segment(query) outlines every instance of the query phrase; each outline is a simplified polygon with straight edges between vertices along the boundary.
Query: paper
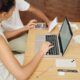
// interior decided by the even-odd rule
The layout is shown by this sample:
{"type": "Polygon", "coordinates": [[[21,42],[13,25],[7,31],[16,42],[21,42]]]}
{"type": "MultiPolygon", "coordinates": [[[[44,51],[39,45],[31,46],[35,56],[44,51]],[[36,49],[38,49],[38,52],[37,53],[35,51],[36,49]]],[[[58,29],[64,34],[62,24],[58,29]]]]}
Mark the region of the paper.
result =
{"type": "Polygon", "coordinates": [[[62,67],[67,68],[65,67],[69,68],[67,67],[72,68],[76,67],[76,61],[73,59],[56,59],[56,67],[62,67]]]}
{"type": "MultiPolygon", "coordinates": [[[[79,28],[76,24],[72,23],[70,23],[70,24],[72,31],[75,31],[79,29],[79,28]]],[[[62,25],[63,24],[59,24],[58,26],[59,30],[61,29],[62,25]]]]}
{"type": "Polygon", "coordinates": [[[75,42],[80,44],[80,35],[78,35],[74,37],[75,42]]]}
{"type": "Polygon", "coordinates": [[[65,72],[58,72],[58,75],[63,76],[65,75],[65,72]]]}
{"type": "Polygon", "coordinates": [[[73,31],[75,31],[79,29],[77,25],[72,23],[70,24],[73,31]]]}
{"type": "Polygon", "coordinates": [[[56,17],[51,23],[49,27],[49,32],[50,32],[55,28],[58,23],[58,18],[56,17]]]}

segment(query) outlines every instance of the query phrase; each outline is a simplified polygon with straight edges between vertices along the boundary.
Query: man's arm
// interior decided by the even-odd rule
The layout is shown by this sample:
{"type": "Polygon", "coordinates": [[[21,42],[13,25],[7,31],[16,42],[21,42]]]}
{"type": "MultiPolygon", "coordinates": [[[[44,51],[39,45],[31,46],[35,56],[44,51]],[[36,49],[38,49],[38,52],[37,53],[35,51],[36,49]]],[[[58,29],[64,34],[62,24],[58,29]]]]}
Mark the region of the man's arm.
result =
{"type": "Polygon", "coordinates": [[[31,7],[27,10],[29,11],[36,15],[40,18],[47,23],[48,26],[50,24],[50,20],[48,18],[42,11],[32,6],[29,6],[31,7]]]}
{"type": "Polygon", "coordinates": [[[9,39],[19,36],[17,35],[20,35],[28,30],[29,29],[25,29],[25,27],[17,30],[8,31],[5,31],[4,34],[8,40],[9,39]]]}
{"type": "Polygon", "coordinates": [[[24,26],[24,27],[17,30],[8,31],[4,32],[4,36],[5,35],[7,39],[10,39],[19,35],[29,30],[30,29],[35,27],[37,21],[35,20],[31,20],[28,24],[24,26]]]}

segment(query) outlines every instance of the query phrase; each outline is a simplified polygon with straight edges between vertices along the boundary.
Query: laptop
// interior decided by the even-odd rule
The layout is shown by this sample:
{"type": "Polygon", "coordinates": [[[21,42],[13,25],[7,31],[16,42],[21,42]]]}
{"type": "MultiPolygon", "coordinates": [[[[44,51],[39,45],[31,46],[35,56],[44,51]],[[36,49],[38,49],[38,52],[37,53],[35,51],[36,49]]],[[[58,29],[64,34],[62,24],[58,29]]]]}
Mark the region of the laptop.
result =
{"type": "Polygon", "coordinates": [[[55,57],[62,56],[64,55],[67,48],[72,38],[73,34],[71,28],[71,27],[67,18],[66,17],[63,21],[62,26],[61,24],[61,28],[58,35],[38,35],[36,38],[36,43],[35,41],[36,46],[35,44],[36,48],[35,46],[35,51],[38,52],[42,43],[42,42],[47,41],[48,41],[53,45],[55,46],[53,47],[47,52],[45,56],[47,57],[52,56],[50,57],[57,56],[55,57]]]}

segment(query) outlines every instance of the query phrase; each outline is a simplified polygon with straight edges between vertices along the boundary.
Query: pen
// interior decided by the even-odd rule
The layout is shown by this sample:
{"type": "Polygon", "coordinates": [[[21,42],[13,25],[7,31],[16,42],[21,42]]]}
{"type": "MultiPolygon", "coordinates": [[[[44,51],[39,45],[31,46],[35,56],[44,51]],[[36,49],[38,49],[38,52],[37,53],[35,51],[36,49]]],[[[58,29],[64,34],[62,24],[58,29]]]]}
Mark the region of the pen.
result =
{"type": "Polygon", "coordinates": [[[56,71],[61,72],[70,72],[77,73],[78,71],[78,70],[66,69],[59,69],[56,71]]]}
{"type": "Polygon", "coordinates": [[[75,60],[70,61],[73,63],[75,60]]]}

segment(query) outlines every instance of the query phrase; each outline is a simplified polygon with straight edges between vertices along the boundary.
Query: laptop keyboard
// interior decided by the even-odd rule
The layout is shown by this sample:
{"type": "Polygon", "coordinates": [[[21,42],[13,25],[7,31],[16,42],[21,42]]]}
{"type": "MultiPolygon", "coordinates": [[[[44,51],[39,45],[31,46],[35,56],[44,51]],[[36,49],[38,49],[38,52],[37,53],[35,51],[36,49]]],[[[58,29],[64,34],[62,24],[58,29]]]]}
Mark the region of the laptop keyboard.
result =
{"type": "Polygon", "coordinates": [[[46,54],[47,55],[59,55],[59,51],[58,47],[57,36],[55,35],[46,35],[46,41],[48,41],[53,45],[55,46],[51,48],[46,54]]]}

